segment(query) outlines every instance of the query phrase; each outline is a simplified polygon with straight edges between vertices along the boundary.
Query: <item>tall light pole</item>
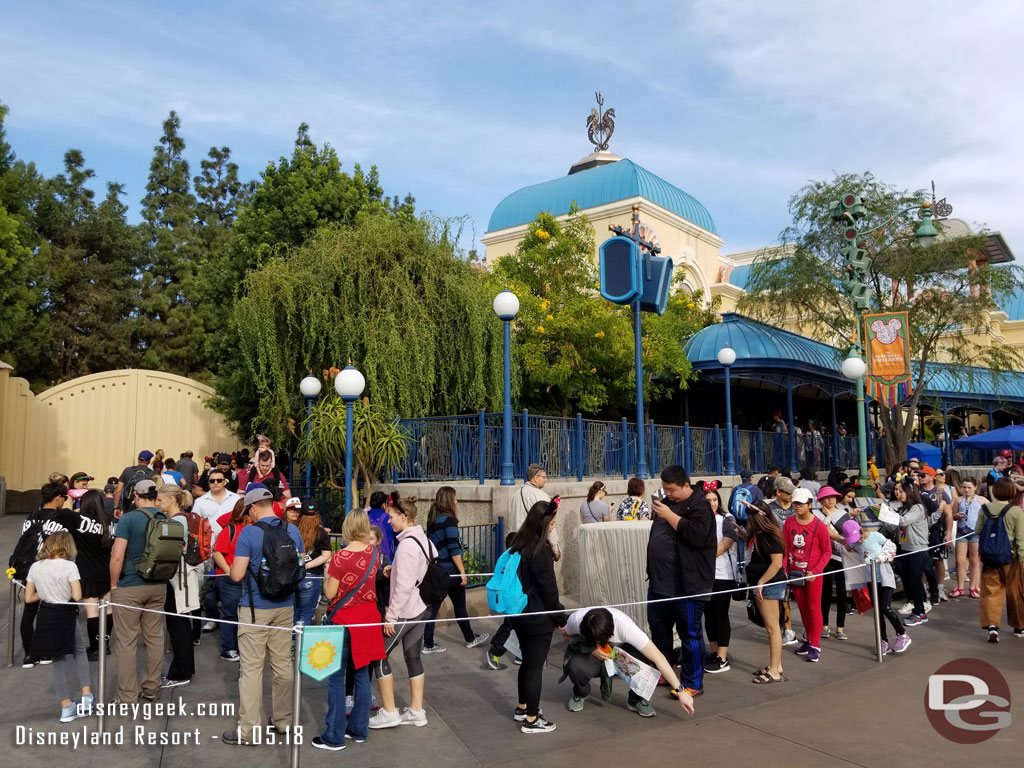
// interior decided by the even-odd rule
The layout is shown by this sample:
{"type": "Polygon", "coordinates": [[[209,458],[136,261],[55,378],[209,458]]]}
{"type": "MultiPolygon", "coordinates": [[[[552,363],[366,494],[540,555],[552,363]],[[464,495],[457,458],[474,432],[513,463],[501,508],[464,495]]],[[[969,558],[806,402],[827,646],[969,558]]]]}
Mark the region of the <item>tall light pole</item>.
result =
{"type": "Polygon", "coordinates": [[[351,508],[353,495],[352,490],[353,414],[354,402],[362,393],[365,387],[365,377],[356,369],[350,363],[339,372],[335,379],[335,387],[346,406],[346,427],[345,474],[345,503],[344,514],[348,513],[351,508]]]}
{"type": "Polygon", "coordinates": [[[512,486],[515,484],[512,457],[511,375],[511,324],[519,310],[520,304],[518,296],[506,289],[498,293],[493,302],[493,310],[504,323],[503,334],[504,343],[503,366],[503,386],[504,390],[502,432],[502,458],[500,480],[500,486],[512,486]]]}
{"type": "Polygon", "coordinates": [[[718,351],[718,361],[723,366],[725,373],[726,426],[726,460],[724,470],[726,475],[735,475],[736,471],[731,414],[731,395],[730,366],[735,363],[736,355],[734,350],[727,346],[718,351]]]}
{"type": "MultiPolygon", "coordinates": [[[[862,196],[847,193],[843,198],[830,204],[830,214],[833,220],[846,225],[843,235],[847,243],[841,250],[844,260],[844,276],[840,284],[851,301],[855,316],[856,340],[862,336],[862,315],[873,306],[876,298],[870,280],[872,261],[861,239],[884,229],[907,213],[918,211],[922,220],[914,234],[921,246],[928,248],[940,234],[933,224],[932,204],[927,202],[907,207],[878,226],[859,231],[854,224],[866,215],[867,211],[862,196]]],[[[865,489],[869,483],[867,464],[867,422],[864,408],[867,366],[863,357],[866,351],[859,342],[855,341],[841,367],[845,377],[857,380],[857,400],[859,463],[859,485],[865,489]]],[[[944,202],[947,216],[953,208],[944,202]]]]}
{"type": "Polygon", "coordinates": [[[867,439],[867,426],[864,406],[865,394],[865,377],[867,369],[866,363],[862,357],[863,352],[859,345],[855,345],[850,348],[849,356],[842,362],[842,373],[847,378],[856,381],[857,403],[858,442],[859,458],[859,485],[864,489],[869,482],[867,460],[868,456],[867,439]]]}
{"type": "Polygon", "coordinates": [[[311,374],[302,379],[299,386],[300,392],[304,396],[306,404],[307,425],[306,436],[307,440],[305,466],[305,476],[306,498],[312,498],[311,459],[309,452],[311,439],[311,413],[314,400],[321,392],[322,382],[311,374]]]}

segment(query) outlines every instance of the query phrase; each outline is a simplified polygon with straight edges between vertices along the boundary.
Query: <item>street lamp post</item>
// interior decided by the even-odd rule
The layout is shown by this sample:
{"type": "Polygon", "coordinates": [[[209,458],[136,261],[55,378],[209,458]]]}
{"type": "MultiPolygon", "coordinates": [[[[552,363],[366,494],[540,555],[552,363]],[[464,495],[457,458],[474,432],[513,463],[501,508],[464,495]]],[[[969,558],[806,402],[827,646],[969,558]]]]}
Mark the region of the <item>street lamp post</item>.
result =
{"type": "Polygon", "coordinates": [[[725,475],[736,475],[736,471],[731,414],[731,393],[730,370],[731,365],[735,363],[736,355],[734,350],[726,346],[718,351],[718,361],[723,366],[725,373],[726,426],[726,452],[725,475]]]}
{"type": "Polygon", "coordinates": [[[365,377],[349,363],[335,378],[335,387],[346,406],[346,422],[345,479],[345,503],[344,514],[347,514],[351,507],[353,495],[352,490],[353,415],[354,402],[363,392],[365,385],[365,377]]]}
{"type": "Polygon", "coordinates": [[[321,393],[322,382],[311,374],[302,379],[299,386],[301,394],[304,396],[306,404],[307,424],[306,436],[307,440],[305,466],[305,476],[306,498],[312,498],[311,461],[309,452],[311,437],[311,413],[314,400],[321,393]]]}
{"type": "Polygon", "coordinates": [[[493,302],[493,310],[504,323],[503,334],[503,390],[504,388],[502,431],[502,459],[500,479],[500,486],[511,486],[515,485],[512,457],[511,375],[511,324],[519,309],[520,304],[517,295],[506,289],[497,294],[493,302]]]}
{"type": "MultiPolygon", "coordinates": [[[[872,260],[865,249],[861,247],[863,238],[882,230],[908,213],[919,211],[921,222],[914,234],[921,246],[928,248],[940,234],[934,225],[930,202],[909,206],[879,225],[865,230],[859,230],[853,225],[868,213],[863,198],[858,195],[848,194],[830,204],[830,214],[833,220],[846,225],[843,235],[847,243],[841,251],[844,257],[844,276],[841,283],[853,306],[857,331],[855,338],[860,338],[863,314],[872,307],[875,298],[869,275],[872,260]]],[[[855,342],[842,366],[844,376],[857,381],[857,402],[859,462],[859,483],[863,489],[869,484],[867,464],[867,421],[865,416],[866,364],[864,357],[865,352],[860,342],[855,342]]],[[[947,206],[947,211],[951,213],[951,206],[947,206]]]]}
{"type": "Polygon", "coordinates": [[[859,483],[862,488],[867,486],[869,480],[867,462],[867,428],[864,405],[865,395],[865,376],[867,368],[866,364],[862,357],[862,351],[858,345],[853,345],[850,350],[849,355],[842,363],[842,373],[847,379],[856,380],[857,398],[858,439],[859,461],[859,483]]]}

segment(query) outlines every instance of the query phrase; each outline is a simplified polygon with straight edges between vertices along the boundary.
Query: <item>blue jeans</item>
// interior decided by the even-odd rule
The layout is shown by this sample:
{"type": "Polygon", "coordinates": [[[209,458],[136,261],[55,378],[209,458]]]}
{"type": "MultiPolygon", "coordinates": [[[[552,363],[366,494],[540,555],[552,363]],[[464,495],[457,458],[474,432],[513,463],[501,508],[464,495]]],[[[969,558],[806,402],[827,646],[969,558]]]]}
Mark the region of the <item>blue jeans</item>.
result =
{"type": "Polygon", "coordinates": [[[322,739],[328,744],[334,746],[344,744],[346,732],[358,739],[368,739],[369,710],[371,697],[369,674],[369,665],[355,670],[354,703],[351,714],[346,716],[345,675],[351,652],[350,644],[351,636],[346,630],[340,668],[328,678],[328,709],[322,739]]]}
{"type": "MultiPolygon", "coordinates": [[[[211,593],[216,592],[215,602],[218,598],[221,604],[220,617],[226,622],[238,622],[238,608],[242,593],[242,586],[240,582],[234,582],[227,576],[217,576],[214,581],[214,588],[211,593]]],[[[238,650],[237,625],[233,623],[220,623],[221,653],[238,650]]]]}
{"type": "Polygon", "coordinates": [[[320,598],[322,581],[318,579],[311,579],[307,577],[298,584],[295,594],[294,623],[303,622],[304,626],[311,626],[315,610],[320,598]]]}

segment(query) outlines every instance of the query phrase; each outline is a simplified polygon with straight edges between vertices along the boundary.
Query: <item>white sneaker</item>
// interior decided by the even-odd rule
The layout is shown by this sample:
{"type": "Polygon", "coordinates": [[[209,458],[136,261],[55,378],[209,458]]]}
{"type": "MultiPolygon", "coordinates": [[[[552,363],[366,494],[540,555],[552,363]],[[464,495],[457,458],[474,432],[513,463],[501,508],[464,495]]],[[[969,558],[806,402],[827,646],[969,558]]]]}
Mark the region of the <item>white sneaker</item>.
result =
{"type": "Polygon", "coordinates": [[[396,727],[402,724],[402,716],[397,709],[389,711],[381,708],[376,715],[372,716],[369,720],[369,729],[380,729],[396,727]]]}
{"type": "Polygon", "coordinates": [[[788,646],[797,643],[795,631],[791,630],[784,630],[782,640],[782,646],[788,646]]]}
{"type": "Polygon", "coordinates": [[[909,616],[913,611],[914,607],[912,602],[907,602],[897,610],[900,616],[909,616]]]}
{"type": "Polygon", "coordinates": [[[933,607],[932,603],[929,601],[925,601],[924,604],[925,613],[928,613],[932,611],[933,607]]]}
{"type": "Polygon", "coordinates": [[[202,632],[209,633],[215,631],[218,627],[217,623],[212,621],[207,621],[202,624],[201,630],[202,632]]]}
{"type": "Polygon", "coordinates": [[[413,725],[419,727],[427,726],[427,720],[425,710],[416,710],[408,707],[403,710],[400,719],[400,723],[413,725]]]}
{"type": "Polygon", "coordinates": [[[944,585],[940,584],[938,590],[939,602],[947,602],[949,599],[946,592],[944,585]]]}
{"type": "Polygon", "coordinates": [[[486,641],[489,637],[489,633],[480,633],[476,634],[472,640],[466,643],[466,648],[472,648],[476,647],[486,641]]]}

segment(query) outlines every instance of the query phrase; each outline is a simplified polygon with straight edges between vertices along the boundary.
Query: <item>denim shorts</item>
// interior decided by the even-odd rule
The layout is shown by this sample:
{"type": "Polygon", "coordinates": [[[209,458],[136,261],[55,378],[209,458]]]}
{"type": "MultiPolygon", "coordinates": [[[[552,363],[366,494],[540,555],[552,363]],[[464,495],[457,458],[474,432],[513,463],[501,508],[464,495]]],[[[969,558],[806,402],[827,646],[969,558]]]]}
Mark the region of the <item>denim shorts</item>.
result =
{"type": "Polygon", "coordinates": [[[980,534],[971,534],[965,541],[969,544],[980,544],[980,534]]]}
{"type": "Polygon", "coordinates": [[[786,597],[787,584],[783,583],[769,583],[762,586],[762,595],[763,599],[776,599],[780,600],[786,597]]]}

